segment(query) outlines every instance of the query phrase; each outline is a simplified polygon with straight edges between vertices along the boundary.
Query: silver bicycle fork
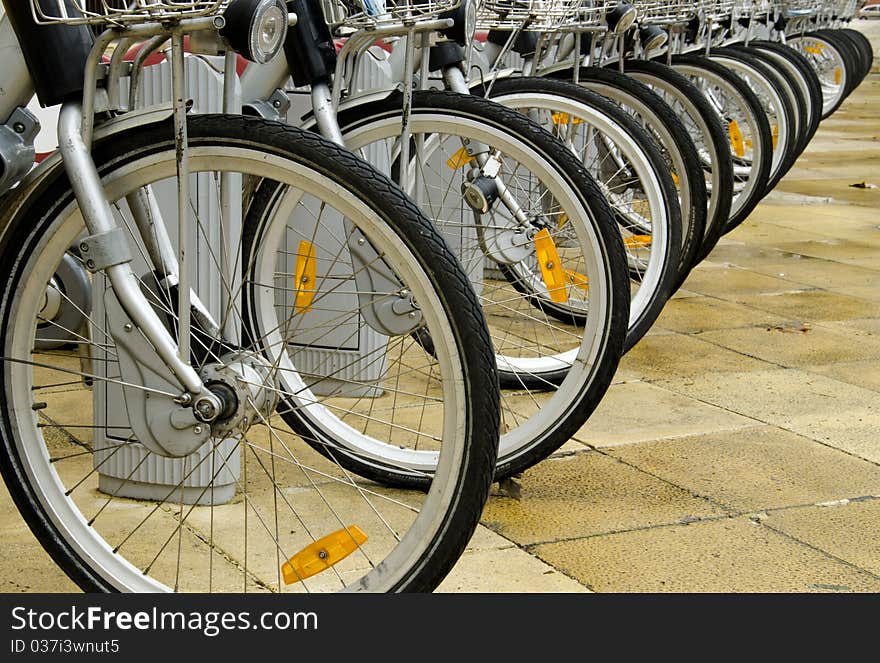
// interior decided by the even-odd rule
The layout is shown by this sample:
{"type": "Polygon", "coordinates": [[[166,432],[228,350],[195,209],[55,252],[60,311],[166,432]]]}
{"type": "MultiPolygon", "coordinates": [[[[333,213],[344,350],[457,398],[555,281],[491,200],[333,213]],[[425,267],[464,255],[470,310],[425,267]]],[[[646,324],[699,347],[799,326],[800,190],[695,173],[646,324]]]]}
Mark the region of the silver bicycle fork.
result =
{"type": "MultiPolygon", "coordinates": [[[[187,263],[190,204],[187,146],[185,82],[183,64],[183,26],[171,32],[171,57],[174,100],[173,106],[177,167],[178,247],[173,249],[148,187],[126,198],[149,254],[162,260],[156,265],[177,278],[178,341],[176,341],[147,298],[133,269],[126,231],[117,224],[90,151],[96,90],[95,79],[99,58],[111,41],[121,38],[118,33],[108,32],[97,39],[87,67],[83,101],[65,103],[60,112],[58,128],[59,147],[64,165],[88,232],[78,247],[88,269],[93,272],[103,271],[112,286],[112,295],[118,301],[121,317],[132,321],[110,330],[121,347],[129,350],[127,360],[119,357],[123,378],[130,377],[132,383],[149,382],[158,383],[158,391],[179,391],[164,427],[176,431],[171,444],[161,441],[161,437],[144,433],[138,436],[144,444],[162,455],[176,456],[187,455],[204,442],[210,434],[210,423],[223,411],[220,399],[208,389],[190,362],[191,296],[187,263]],[[131,341],[135,329],[141,333],[148,344],[131,341]]],[[[164,407],[143,398],[142,417],[138,417],[147,429],[155,428],[153,409],[164,407]]]]}

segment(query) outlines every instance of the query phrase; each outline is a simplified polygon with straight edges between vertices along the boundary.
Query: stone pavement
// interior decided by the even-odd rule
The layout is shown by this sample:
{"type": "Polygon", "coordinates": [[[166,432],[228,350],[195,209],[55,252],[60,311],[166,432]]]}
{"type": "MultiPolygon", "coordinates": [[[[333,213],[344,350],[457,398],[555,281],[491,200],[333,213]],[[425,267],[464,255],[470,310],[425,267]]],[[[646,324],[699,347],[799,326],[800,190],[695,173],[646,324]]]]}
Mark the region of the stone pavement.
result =
{"type": "MultiPolygon", "coordinates": [[[[833,117],[825,121],[808,149],[777,189],[742,226],[725,238],[668,304],[655,329],[624,359],[614,384],[596,414],[558,454],[494,490],[471,546],[439,590],[449,592],[880,592],[880,393],[880,189],[851,188],[855,182],[880,183],[880,74],[876,70],[833,117]]],[[[4,489],[0,487],[0,592],[77,591],[33,538],[4,489]]],[[[880,46],[880,21],[855,23],[880,46]]]]}

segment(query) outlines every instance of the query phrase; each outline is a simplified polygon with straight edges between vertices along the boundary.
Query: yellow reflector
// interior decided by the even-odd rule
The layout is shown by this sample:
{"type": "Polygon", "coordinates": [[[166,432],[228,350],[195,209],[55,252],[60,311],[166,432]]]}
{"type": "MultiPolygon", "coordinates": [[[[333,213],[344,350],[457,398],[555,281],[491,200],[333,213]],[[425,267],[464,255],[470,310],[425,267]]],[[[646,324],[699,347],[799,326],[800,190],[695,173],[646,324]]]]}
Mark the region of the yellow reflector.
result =
{"type": "Polygon", "coordinates": [[[680,186],[680,180],[676,173],[673,171],[672,173],[671,171],[671,176],[676,186],[680,186]]]}
{"type": "Polygon", "coordinates": [[[778,125],[774,125],[773,127],[772,134],[772,143],[774,150],[776,149],[778,141],[779,129],[778,125]]]}
{"type": "Polygon", "coordinates": [[[560,263],[559,255],[555,243],[545,227],[535,235],[533,240],[535,245],[537,259],[541,270],[543,281],[547,288],[551,301],[562,304],[568,300],[565,281],[565,273],[560,263]]]}
{"type": "Polygon", "coordinates": [[[473,156],[468,155],[465,147],[462,147],[447,160],[447,166],[455,171],[473,161],[473,156]]]}
{"type": "Polygon", "coordinates": [[[566,269],[565,272],[566,279],[569,285],[585,290],[589,290],[588,277],[575,271],[566,269]]]}
{"type": "Polygon", "coordinates": [[[805,47],[805,51],[809,53],[817,55],[821,55],[824,51],[825,45],[820,42],[815,42],[811,45],[805,47]]]}
{"type": "Polygon", "coordinates": [[[842,76],[842,71],[839,67],[835,69],[835,84],[840,86],[841,82],[842,76]]]}
{"type": "Polygon", "coordinates": [[[311,305],[315,295],[316,276],[317,268],[314,246],[309,241],[302,240],[299,245],[295,270],[295,305],[297,313],[305,313],[311,310],[311,305]]]}
{"type": "Polygon", "coordinates": [[[583,123],[583,119],[579,118],[571,118],[569,114],[561,112],[556,112],[551,115],[552,120],[555,125],[566,124],[564,125],[568,125],[570,120],[572,124],[576,124],[583,123]]]}
{"type": "Polygon", "coordinates": [[[732,147],[735,154],[739,157],[745,157],[745,146],[742,132],[736,120],[732,120],[729,124],[729,134],[732,147]]]}
{"type": "Polygon", "coordinates": [[[563,229],[568,222],[569,218],[566,212],[561,212],[557,220],[557,229],[563,229]]]}
{"type": "Polygon", "coordinates": [[[652,235],[634,235],[624,238],[624,244],[627,249],[636,249],[650,247],[652,242],[652,235]]]}
{"type": "Polygon", "coordinates": [[[285,584],[292,584],[317,574],[331,567],[352,553],[368,539],[367,535],[356,525],[350,525],[349,527],[330,534],[309,545],[292,557],[282,565],[282,573],[285,584]]]}

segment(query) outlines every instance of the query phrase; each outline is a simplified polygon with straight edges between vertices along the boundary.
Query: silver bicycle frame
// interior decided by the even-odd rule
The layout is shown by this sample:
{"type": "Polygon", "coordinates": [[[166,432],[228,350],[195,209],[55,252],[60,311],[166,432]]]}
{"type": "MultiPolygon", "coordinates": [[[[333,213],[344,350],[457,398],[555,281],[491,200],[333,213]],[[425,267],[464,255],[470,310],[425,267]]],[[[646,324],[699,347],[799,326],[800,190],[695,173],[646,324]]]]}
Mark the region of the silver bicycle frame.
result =
{"type": "MultiPolygon", "coordinates": [[[[163,31],[154,23],[127,30],[107,31],[97,39],[86,68],[83,101],[64,104],[60,112],[58,128],[59,150],[90,235],[81,244],[98,256],[93,265],[105,272],[125,312],[148,339],[163,362],[184,389],[179,401],[184,404],[202,405],[206,411],[219,412],[220,404],[216,396],[208,390],[189,361],[188,328],[180,329],[181,344],[176,343],[139,287],[117,225],[105,195],[90,151],[94,117],[96,72],[101,54],[112,41],[141,35],[150,36],[163,31]]],[[[26,107],[34,95],[34,86],[15,33],[4,11],[0,16],[0,56],[5,65],[0,69],[0,116],[5,124],[17,109],[26,107]]],[[[178,160],[178,172],[186,173],[185,102],[181,72],[179,67],[175,77],[175,122],[178,150],[185,158],[178,160]]],[[[181,55],[183,31],[213,27],[213,18],[185,21],[168,33],[176,54],[181,55]]],[[[182,266],[186,253],[186,234],[182,231],[177,252],[167,246],[153,246],[149,252],[164,257],[176,254],[178,278],[185,279],[182,266]]],[[[191,294],[186,280],[179,285],[181,324],[188,326],[191,294]]],[[[179,177],[179,208],[189,214],[188,177],[179,177]]],[[[163,234],[148,232],[149,228],[139,228],[143,239],[149,245],[152,238],[163,234]]],[[[146,213],[134,215],[136,221],[155,218],[148,209],[146,213]]]]}

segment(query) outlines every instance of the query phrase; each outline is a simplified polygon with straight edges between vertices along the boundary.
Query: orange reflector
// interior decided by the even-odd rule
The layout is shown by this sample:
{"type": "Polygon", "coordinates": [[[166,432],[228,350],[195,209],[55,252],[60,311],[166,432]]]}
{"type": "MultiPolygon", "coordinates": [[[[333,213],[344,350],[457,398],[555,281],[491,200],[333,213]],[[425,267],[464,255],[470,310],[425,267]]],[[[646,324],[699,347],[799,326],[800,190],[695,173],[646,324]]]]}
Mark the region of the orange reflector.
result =
{"type": "Polygon", "coordinates": [[[731,143],[734,153],[739,157],[745,157],[745,146],[742,132],[736,120],[732,120],[729,124],[729,134],[731,143]]]}
{"type": "Polygon", "coordinates": [[[627,249],[636,249],[650,247],[652,242],[652,235],[634,235],[624,238],[624,244],[627,249]]]}
{"type": "Polygon", "coordinates": [[[805,49],[806,52],[817,55],[822,55],[824,48],[824,44],[819,43],[815,43],[811,46],[806,46],[805,49]]]}
{"type": "Polygon", "coordinates": [[[297,313],[305,313],[311,310],[311,305],[315,295],[316,275],[317,270],[315,248],[310,242],[302,240],[299,245],[295,270],[295,305],[297,313]]]}
{"type": "Polygon", "coordinates": [[[541,270],[543,281],[547,288],[551,301],[562,304],[568,300],[565,281],[565,273],[560,263],[559,255],[555,243],[545,227],[535,235],[533,240],[535,245],[537,259],[541,270]]]}
{"type": "Polygon", "coordinates": [[[451,156],[447,161],[447,166],[452,169],[456,170],[470,163],[474,159],[472,156],[468,155],[465,147],[461,147],[458,151],[451,156]]]}
{"type": "Polygon", "coordinates": [[[569,285],[585,290],[589,290],[588,277],[575,271],[566,269],[565,272],[566,279],[569,285]]]}
{"type": "Polygon", "coordinates": [[[556,112],[551,115],[552,120],[555,125],[565,124],[566,126],[571,121],[572,124],[578,124],[583,123],[584,120],[580,118],[572,118],[569,114],[561,112],[556,112]]]}
{"type": "Polygon", "coordinates": [[[835,82],[836,86],[841,84],[842,76],[842,71],[839,67],[835,69],[835,82]]]}
{"type": "Polygon", "coordinates": [[[318,540],[306,547],[283,564],[281,568],[285,584],[292,584],[317,574],[331,567],[352,553],[368,539],[367,535],[356,525],[350,525],[349,527],[330,534],[318,540]]]}
{"type": "Polygon", "coordinates": [[[776,149],[778,141],[779,129],[778,125],[774,125],[772,131],[772,143],[774,150],[776,149]]]}
{"type": "Polygon", "coordinates": [[[680,180],[676,173],[673,171],[672,173],[671,171],[671,176],[675,185],[680,187],[680,180]]]}

